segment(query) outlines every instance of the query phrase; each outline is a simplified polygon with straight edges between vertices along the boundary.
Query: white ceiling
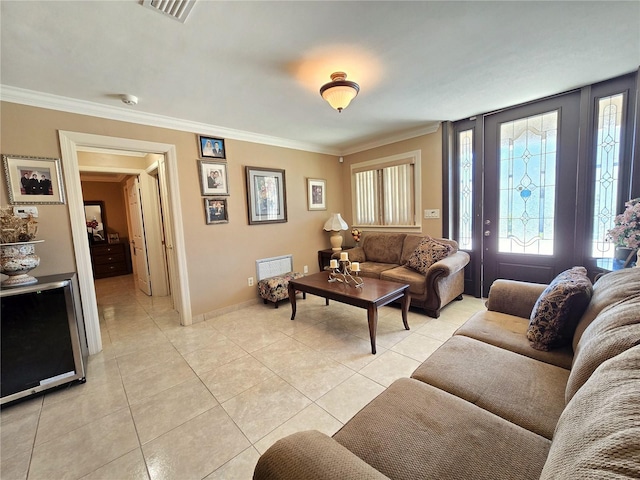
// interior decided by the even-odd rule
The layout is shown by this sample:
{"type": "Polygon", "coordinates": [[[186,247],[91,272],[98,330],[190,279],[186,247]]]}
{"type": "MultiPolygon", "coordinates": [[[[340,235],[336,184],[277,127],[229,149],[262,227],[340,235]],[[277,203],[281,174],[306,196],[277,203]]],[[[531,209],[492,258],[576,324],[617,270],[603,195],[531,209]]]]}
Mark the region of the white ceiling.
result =
{"type": "Polygon", "coordinates": [[[499,2],[400,2],[333,1],[313,2],[231,2],[198,0],[184,24],[141,5],[139,0],[95,1],[0,1],[1,99],[173,127],[221,137],[244,139],[334,154],[345,154],[429,131],[442,120],[457,120],[575,88],[636,70],[640,64],[640,1],[499,2]],[[317,92],[336,70],[342,70],[362,87],[359,95],[343,113],[335,112],[317,92]],[[118,96],[127,93],[140,97],[138,106],[126,107],[118,96]]]}

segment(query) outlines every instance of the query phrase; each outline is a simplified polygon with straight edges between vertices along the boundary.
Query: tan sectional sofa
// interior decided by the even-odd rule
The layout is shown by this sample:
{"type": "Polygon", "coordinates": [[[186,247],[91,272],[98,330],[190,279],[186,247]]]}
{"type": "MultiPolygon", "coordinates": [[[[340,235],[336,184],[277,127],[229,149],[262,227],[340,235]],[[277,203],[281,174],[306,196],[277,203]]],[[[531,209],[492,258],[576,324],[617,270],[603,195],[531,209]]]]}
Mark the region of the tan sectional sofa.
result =
{"type": "Polygon", "coordinates": [[[486,310],[476,313],[408,378],[399,379],[358,413],[331,438],[316,431],[300,432],[280,440],[262,455],[255,469],[254,479],[456,479],[623,479],[640,478],[640,267],[608,273],[595,283],[591,300],[576,329],[572,346],[549,352],[532,349],[526,338],[528,318],[536,300],[546,286],[501,280],[492,285],[486,310]]]}
{"type": "Polygon", "coordinates": [[[462,294],[464,290],[464,268],[469,262],[469,255],[465,252],[459,251],[457,242],[448,239],[434,238],[439,242],[451,245],[453,252],[447,257],[431,265],[426,274],[421,273],[405,266],[409,258],[419,244],[426,237],[423,235],[396,233],[365,233],[362,240],[362,245],[348,250],[349,260],[353,262],[360,262],[361,276],[410,284],[411,305],[423,308],[429,316],[437,318],[442,308],[455,299],[462,299],[462,294]]]}

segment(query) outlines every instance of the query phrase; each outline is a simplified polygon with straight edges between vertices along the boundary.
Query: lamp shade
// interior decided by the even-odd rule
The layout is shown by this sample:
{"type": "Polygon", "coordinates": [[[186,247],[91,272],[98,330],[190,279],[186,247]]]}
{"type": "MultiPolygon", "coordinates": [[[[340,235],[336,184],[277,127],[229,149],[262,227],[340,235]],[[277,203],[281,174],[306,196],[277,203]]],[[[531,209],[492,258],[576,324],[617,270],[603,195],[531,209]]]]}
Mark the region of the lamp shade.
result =
{"type": "Polygon", "coordinates": [[[348,225],[342,218],[340,213],[335,213],[325,222],[323,229],[326,231],[335,231],[348,230],[348,225]]]}
{"type": "Polygon", "coordinates": [[[357,83],[346,80],[346,74],[343,72],[336,72],[331,75],[332,81],[322,86],[320,90],[321,95],[332,107],[340,112],[349,105],[352,100],[359,94],[359,87],[357,83]]]}

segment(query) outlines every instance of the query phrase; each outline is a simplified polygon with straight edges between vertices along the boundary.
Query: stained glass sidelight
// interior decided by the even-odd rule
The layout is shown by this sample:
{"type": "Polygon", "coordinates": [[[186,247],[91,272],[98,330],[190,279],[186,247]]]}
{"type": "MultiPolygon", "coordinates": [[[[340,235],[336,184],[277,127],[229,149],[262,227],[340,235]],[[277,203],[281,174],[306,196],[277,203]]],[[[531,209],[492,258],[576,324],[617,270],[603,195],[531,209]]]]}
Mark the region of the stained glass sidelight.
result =
{"type": "Polygon", "coordinates": [[[458,132],[458,175],[459,179],[458,198],[459,213],[458,218],[458,237],[459,249],[472,250],[472,230],[473,208],[473,129],[458,132]]]}
{"type": "Polygon", "coordinates": [[[624,94],[618,94],[611,96],[599,98],[597,108],[597,134],[595,150],[595,155],[594,200],[594,209],[592,237],[592,256],[597,258],[614,257],[614,245],[606,240],[606,232],[614,226],[613,220],[616,214],[616,202],[618,194],[618,182],[620,155],[620,144],[624,94]]]}
{"type": "Polygon", "coordinates": [[[500,124],[500,162],[498,248],[499,252],[540,255],[553,255],[556,174],[558,121],[558,111],[554,111],[500,124]]]}

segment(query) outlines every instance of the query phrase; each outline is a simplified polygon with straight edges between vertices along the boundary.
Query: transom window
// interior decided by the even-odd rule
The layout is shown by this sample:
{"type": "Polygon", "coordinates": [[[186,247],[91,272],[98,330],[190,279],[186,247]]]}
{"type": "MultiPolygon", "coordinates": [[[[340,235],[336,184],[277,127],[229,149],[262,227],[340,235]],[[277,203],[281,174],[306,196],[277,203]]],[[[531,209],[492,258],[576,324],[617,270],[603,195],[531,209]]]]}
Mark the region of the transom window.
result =
{"type": "Polygon", "coordinates": [[[417,225],[416,205],[420,205],[420,151],[415,151],[407,153],[351,165],[353,209],[354,224],[360,226],[401,227],[413,227],[417,225]]]}

